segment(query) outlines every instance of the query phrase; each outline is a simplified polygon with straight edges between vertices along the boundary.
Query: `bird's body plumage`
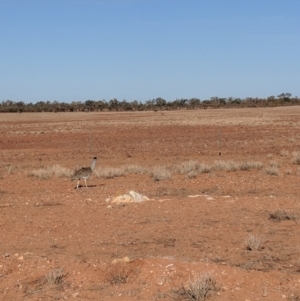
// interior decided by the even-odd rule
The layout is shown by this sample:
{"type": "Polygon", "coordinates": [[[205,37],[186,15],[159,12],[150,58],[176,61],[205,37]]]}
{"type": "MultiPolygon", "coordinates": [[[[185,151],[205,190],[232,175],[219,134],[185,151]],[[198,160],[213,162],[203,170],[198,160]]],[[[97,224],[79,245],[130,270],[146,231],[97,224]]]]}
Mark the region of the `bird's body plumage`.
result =
{"type": "Polygon", "coordinates": [[[91,167],[83,167],[75,172],[71,179],[72,180],[78,179],[77,188],[78,189],[80,181],[80,179],[83,179],[85,182],[86,188],[87,186],[86,180],[90,177],[94,170],[96,164],[97,158],[98,157],[94,157],[92,162],[91,167]]]}

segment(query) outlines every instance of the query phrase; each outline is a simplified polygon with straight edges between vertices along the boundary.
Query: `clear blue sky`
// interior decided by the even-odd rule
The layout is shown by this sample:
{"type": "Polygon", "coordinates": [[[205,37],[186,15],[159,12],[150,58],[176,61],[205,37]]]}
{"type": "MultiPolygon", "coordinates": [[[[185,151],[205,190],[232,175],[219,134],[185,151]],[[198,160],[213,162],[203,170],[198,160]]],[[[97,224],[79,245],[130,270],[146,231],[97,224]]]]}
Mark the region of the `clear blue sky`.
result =
{"type": "Polygon", "coordinates": [[[203,100],[213,96],[224,97],[263,97],[288,92],[300,97],[300,0],[98,0],[0,0],[0,101],[9,99],[23,102],[54,101],[64,102],[106,99],[108,101],[112,98],[143,101],[159,97],[171,101],[177,98],[188,98],[197,97],[203,100]]]}

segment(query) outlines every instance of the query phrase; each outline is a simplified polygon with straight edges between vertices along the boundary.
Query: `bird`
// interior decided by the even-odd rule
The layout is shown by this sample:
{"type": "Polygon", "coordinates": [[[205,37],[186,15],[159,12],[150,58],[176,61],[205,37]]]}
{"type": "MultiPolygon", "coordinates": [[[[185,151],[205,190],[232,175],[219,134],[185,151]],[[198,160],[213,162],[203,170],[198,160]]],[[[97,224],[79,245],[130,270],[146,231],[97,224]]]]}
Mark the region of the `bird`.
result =
{"type": "Polygon", "coordinates": [[[83,179],[85,182],[86,187],[88,187],[86,181],[91,175],[93,172],[97,161],[97,157],[94,157],[92,163],[90,167],[83,167],[75,172],[71,178],[72,181],[76,179],[78,179],[77,188],[78,189],[80,181],[80,179],[83,179]]]}

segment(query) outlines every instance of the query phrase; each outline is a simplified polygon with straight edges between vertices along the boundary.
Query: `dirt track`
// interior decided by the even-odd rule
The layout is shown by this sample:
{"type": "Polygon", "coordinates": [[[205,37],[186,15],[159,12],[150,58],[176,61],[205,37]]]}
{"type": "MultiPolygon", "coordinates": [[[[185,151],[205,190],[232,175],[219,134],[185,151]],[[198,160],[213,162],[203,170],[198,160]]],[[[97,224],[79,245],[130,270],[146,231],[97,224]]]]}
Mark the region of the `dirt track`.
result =
{"type": "Polygon", "coordinates": [[[173,300],[180,297],[174,292],[198,274],[208,273],[216,279],[219,290],[210,296],[210,300],[300,300],[300,201],[300,165],[293,163],[293,152],[300,152],[300,107],[284,107],[280,108],[182,111],[173,112],[4,114],[0,115],[0,230],[0,300],[62,300],[66,299],[91,300],[173,300]],[[97,170],[135,165],[151,170],[155,167],[165,165],[171,168],[182,163],[193,160],[211,167],[209,171],[190,176],[173,171],[171,177],[165,180],[155,181],[150,172],[143,174],[127,174],[121,177],[105,178],[94,175],[88,180],[88,188],[73,189],[77,185],[67,177],[51,177],[44,179],[30,174],[35,170],[45,170],[55,164],[70,170],[89,165],[93,156],[98,156],[97,170]],[[106,199],[135,190],[149,197],[151,201],[110,206],[106,199]],[[260,162],[262,167],[227,171],[217,167],[217,161],[238,163],[260,162]],[[250,237],[263,239],[257,250],[247,248],[246,240],[250,237]],[[282,220],[269,218],[277,210],[285,210],[289,218],[282,220]],[[112,265],[112,260],[125,257],[129,257],[129,263],[112,265]],[[51,283],[51,277],[58,281],[51,283]]]}

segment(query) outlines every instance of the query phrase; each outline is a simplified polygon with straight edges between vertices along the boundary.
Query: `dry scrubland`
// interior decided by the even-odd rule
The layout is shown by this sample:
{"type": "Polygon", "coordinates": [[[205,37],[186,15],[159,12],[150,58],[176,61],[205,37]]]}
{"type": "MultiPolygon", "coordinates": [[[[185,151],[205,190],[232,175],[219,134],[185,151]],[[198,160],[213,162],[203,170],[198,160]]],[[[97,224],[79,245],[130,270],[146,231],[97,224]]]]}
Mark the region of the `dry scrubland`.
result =
{"type": "Polygon", "coordinates": [[[300,300],[300,199],[300,106],[276,108],[116,113],[44,113],[0,114],[0,158],[0,300],[238,300],[300,300]],[[76,168],[89,165],[93,156],[98,156],[98,161],[94,174],[88,181],[89,188],[74,189],[76,182],[71,182],[70,177],[76,168]],[[106,199],[135,190],[149,197],[151,201],[118,205],[109,204],[106,199]]]}

